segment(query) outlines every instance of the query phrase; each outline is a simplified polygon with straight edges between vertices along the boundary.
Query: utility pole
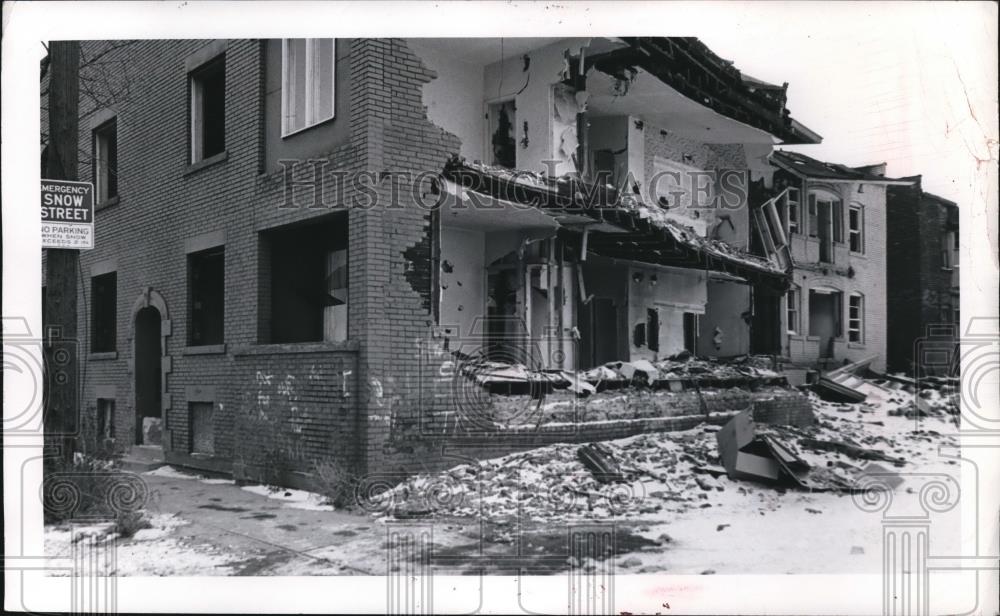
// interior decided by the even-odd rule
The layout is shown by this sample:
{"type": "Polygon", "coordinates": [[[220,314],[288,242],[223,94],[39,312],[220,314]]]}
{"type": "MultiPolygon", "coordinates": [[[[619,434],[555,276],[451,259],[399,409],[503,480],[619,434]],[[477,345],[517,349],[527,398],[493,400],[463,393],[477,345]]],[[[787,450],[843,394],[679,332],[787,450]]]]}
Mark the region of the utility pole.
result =
{"type": "MultiPolygon", "coordinates": [[[[47,392],[44,411],[45,453],[48,460],[57,456],[71,462],[76,445],[74,435],[79,425],[79,354],[85,351],[79,347],[77,326],[79,251],[74,249],[50,249],[46,250],[46,304],[43,316],[47,373],[45,385],[47,392]]],[[[76,181],[78,174],[79,120],[78,116],[79,72],[79,44],[75,41],[52,41],[49,45],[49,77],[48,100],[49,136],[44,179],[76,181]]]]}

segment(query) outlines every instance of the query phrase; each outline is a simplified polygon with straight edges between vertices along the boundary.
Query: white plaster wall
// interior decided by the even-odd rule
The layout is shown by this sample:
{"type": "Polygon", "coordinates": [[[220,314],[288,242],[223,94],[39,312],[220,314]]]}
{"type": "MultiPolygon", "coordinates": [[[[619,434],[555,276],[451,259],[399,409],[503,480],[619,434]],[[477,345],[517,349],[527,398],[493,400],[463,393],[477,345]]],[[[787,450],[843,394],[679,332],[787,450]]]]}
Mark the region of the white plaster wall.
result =
{"type": "MultiPolygon", "coordinates": [[[[553,105],[552,86],[562,80],[560,76],[564,66],[564,52],[568,49],[576,50],[589,39],[567,39],[532,51],[528,54],[531,59],[528,71],[524,71],[523,59],[518,57],[488,64],[484,72],[482,98],[486,103],[514,98],[516,107],[516,168],[532,171],[551,171],[542,162],[554,159],[555,147],[553,140],[553,105]],[[522,146],[525,120],[528,122],[528,146],[522,146]]],[[[553,174],[558,175],[574,170],[570,164],[558,164],[553,174]]],[[[486,110],[485,104],[480,111],[482,117],[486,110]]],[[[483,132],[484,144],[486,128],[484,124],[483,132]]]]}
{"type": "Polygon", "coordinates": [[[729,357],[748,353],[750,344],[750,330],[742,315],[751,308],[750,286],[742,283],[710,280],[707,286],[707,302],[705,314],[701,316],[698,346],[698,354],[706,356],[729,357]],[[713,340],[716,327],[722,331],[720,348],[716,348],[713,340]]]}
{"type": "Polygon", "coordinates": [[[704,314],[707,298],[706,274],[699,270],[688,270],[676,268],[656,268],[633,265],[628,268],[628,341],[631,359],[657,360],[678,353],[684,349],[683,328],[683,312],[704,314]],[[633,338],[634,327],[639,323],[646,323],[647,308],[658,309],[660,330],[659,351],[651,351],[647,345],[635,346],[633,338]],[[636,283],[633,278],[639,272],[644,278],[636,283]],[[653,274],[657,279],[655,286],[649,282],[653,274]]]}
{"type": "Polygon", "coordinates": [[[470,160],[484,160],[484,141],[485,129],[482,100],[483,66],[464,62],[460,54],[448,53],[439,47],[428,44],[427,39],[407,39],[407,46],[424,61],[426,66],[437,73],[437,78],[423,86],[423,101],[427,108],[428,118],[436,125],[458,137],[461,141],[460,155],[470,160]]]}
{"type": "Polygon", "coordinates": [[[441,291],[440,322],[442,326],[458,326],[458,336],[471,338],[474,334],[473,329],[477,319],[485,318],[485,292],[486,278],[484,256],[485,237],[483,232],[451,227],[442,227],[441,240],[441,291]]]}

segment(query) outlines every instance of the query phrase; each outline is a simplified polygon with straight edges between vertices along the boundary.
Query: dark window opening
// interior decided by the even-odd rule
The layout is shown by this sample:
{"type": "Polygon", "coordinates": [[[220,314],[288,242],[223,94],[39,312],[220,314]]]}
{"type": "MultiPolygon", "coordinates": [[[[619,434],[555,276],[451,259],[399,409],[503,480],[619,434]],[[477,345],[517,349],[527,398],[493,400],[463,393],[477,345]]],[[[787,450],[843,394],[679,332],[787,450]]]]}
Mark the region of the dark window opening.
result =
{"type": "Polygon", "coordinates": [[[224,249],[220,247],[188,255],[189,297],[189,311],[188,344],[192,346],[209,345],[218,345],[224,342],[225,269],[224,249]]]}
{"type": "Polygon", "coordinates": [[[191,161],[196,162],[223,152],[225,148],[225,60],[223,56],[199,69],[191,74],[191,161]]]}
{"type": "Polygon", "coordinates": [[[695,313],[685,312],[683,315],[683,325],[684,347],[690,354],[695,354],[697,350],[699,323],[699,315],[695,313]]]}
{"type": "Polygon", "coordinates": [[[92,308],[91,315],[91,352],[111,352],[116,350],[116,325],[117,287],[116,272],[93,277],[91,285],[92,308]]]}
{"type": "Polygon", "coordinates": [[[269,312],[263,338],[273,343],[343,341],[347,339],[348,293],[348,232],[346,215],[339,215],[325,222],[262,233],[269,270],[261,287],[270,296],[262,299],[269,312]]]}
{"type": "Polygon", "coordinates": [[[98,202],[103,202],[118,195],[117,127],[116,119],[112,119],[94,130],[93,147],[93,181],[98,202]]]}
{"type": "Polygon", "coordinates": [[[492,164],[508,168],[516,168],[516,113],[514,100],[489,105],[489,113],[490,130],[493,159],[492,164]]]}
{"type": "Polygon", "coordinates": [[[651,351],[659,351],[659,317],[658,310],[654,308],[650,309],[647,309],[647,324],[646,328],[647,346],[651,351]]]}

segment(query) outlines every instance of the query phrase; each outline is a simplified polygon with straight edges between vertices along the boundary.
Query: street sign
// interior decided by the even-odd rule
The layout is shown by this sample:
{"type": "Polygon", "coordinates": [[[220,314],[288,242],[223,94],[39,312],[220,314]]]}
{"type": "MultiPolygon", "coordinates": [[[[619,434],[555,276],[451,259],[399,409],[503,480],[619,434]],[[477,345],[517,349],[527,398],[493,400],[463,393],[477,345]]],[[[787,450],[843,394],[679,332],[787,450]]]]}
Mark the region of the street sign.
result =
{"type": "Polygon", "coordinates": [[[41,184],[41,216],[42,248],[94,249],[94,189],[92,183],[42,179],[41,184]]]}

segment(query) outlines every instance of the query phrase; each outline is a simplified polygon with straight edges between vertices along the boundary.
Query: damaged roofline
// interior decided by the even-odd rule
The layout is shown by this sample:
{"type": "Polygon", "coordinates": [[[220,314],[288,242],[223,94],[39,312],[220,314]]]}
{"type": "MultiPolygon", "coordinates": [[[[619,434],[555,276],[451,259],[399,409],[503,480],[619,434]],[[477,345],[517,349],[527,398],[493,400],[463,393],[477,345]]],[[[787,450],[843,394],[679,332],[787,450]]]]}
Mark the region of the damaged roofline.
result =
{"type": "MultiPolygon", "coordinates": [[[[911,186],[915,184],[914,180],[895,178],[833,178],[817,174],[809,174],[792,164],[789,164],[778,156],[771,156],[770,160],[773,165],[798,177],[807,180],[815,180],[833,184],[853,184],[858,183],[888,185],[911,186]]],[[[781,152],[780,150],[775,153],[781,152]]]]}
{"type": "Polygon", "coordinates": [[[780,96],[773,96],[773,90],[756,90],[745,83],[739,70],[717,56],[696,38],[686,37],[628,37],[620,39],[629,47],[609,51],[584,58],[585,69],[594,68],[612,76],[621,75],[627,69],[633,71],[638,66],[689,99],[731,119],[766,132],[788,145],[817,144],[822,141],[822,137],[793,118],[785,107],[785,97],[783,88],[780,96]]]}

